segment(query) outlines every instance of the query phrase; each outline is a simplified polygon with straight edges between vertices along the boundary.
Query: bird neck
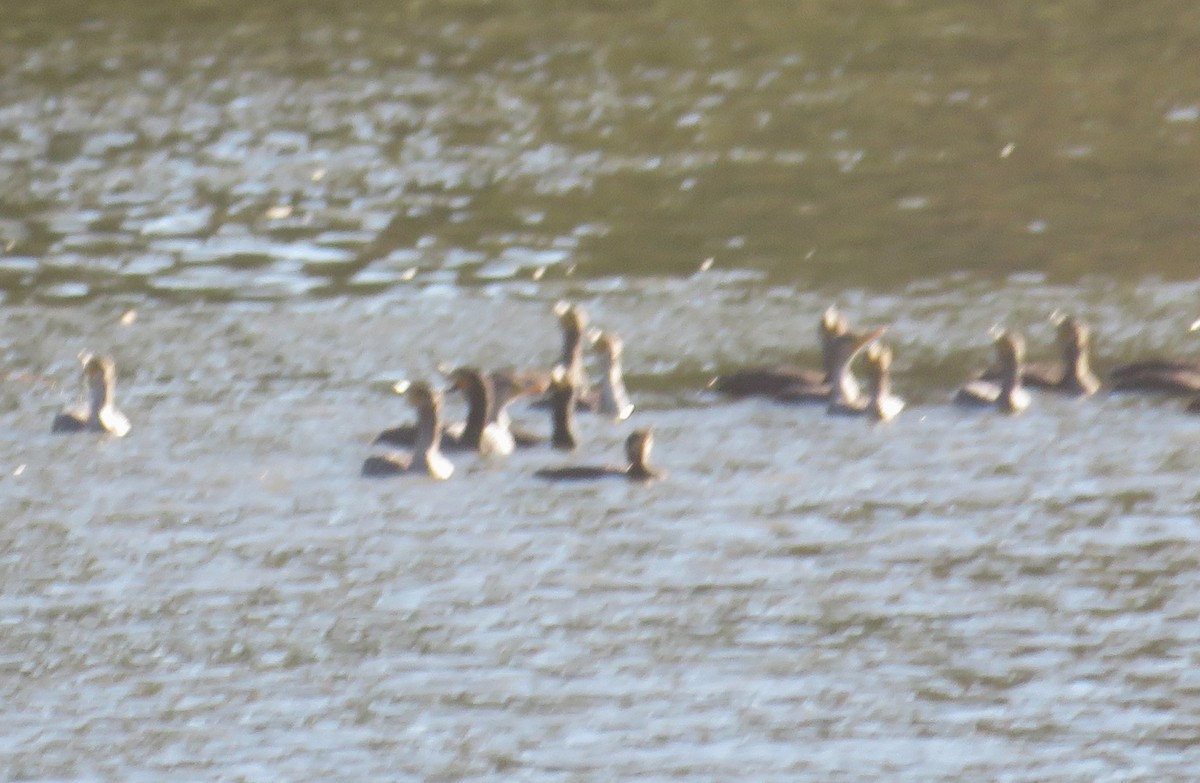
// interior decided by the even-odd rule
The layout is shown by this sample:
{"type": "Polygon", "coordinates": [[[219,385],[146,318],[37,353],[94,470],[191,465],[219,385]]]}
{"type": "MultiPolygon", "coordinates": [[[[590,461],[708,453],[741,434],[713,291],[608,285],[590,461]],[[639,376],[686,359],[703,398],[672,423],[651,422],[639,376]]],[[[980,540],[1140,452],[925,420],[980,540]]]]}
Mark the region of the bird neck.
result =
{"type": "Polygon", "coordinates": [[[1063,351],[1064,373],[1063,380],[1076,388],[1088,390],[1096,384],[1095,377],[1090,367],[1089,351],[1086,343],[1079,344],[1073,341],[1064,345],[1063,351]]]}
{"type": "Polygon", "coordinates": [[[582,336],[578,328],[572,327],[564,327],[561,359],[561,363],[567,372],[567,377],[576,388],[582,388],[587,384],[583,366],[582,336]]]}
{"type": "Polygon", "coordinates": [[[852,356],[842,358],[829,378],[832,385],[829,402],[834,405],[852,405],[858,402],[861,397],[861,390],[850,368],[852,356]]]}
{"type": "Polygon", "coordinates": [[[644,451],[633,455],[633,460],[625,472],[629,477],[634,479],[645,480],[654,478],[658,475],[658,471],[651,467],[648,460],[648,454],[644,451]]]}
{"type": "Polygon", "coordinates": [[[439,404],[435,403],[428,406],[423,406],[418,410],[414,446],[414,457],[421,457],[430,453],[435,453],[440,450],[441,434],[441,413],[439,404]]]}
{"type": "Polygon", "coordinates": [[[482,434],[492,414],[493,398],[489,383],[483,378],[479,376],[470,376],[465,392],[468,403],[468,411],[462,435],[463,440],[473,448],[478,448],[482,434]]]}
{"type": "Polygon", "coordinates": [[[828,349],[824,353],[827,381],[832,385],[829,402],[834,405],[854,405],[861,397],[861,390],[851,370],[851,364],[857,352],[853,337],[849,335],[839,335],[831,339],[828,349]]]}
{"type": "Polygon", "coordinates": [[[630,404],[623,380],[623,371],[619,359],[605,354],[603,358],[603,382],[599,384],[602,410],[618,416],[623,409],[630,404]]]}
{"type": "Polygon", "coordinates": [[[552,401],[553,405],[552,432],[551,442],[554,447],[559,448],[571,449],[575,447],[577,442],[574,432],[574,417],[575,397],[573,388],[554,389],[552,401]]]}
{"type": "Polygon", "coordinates": [[[1001,354],[1000,359],[1000,371],[998,380],[1002,396],[1011,397],[1014,392],[1021,387],[1022,361],[1015,355],[1009,355],[1001,354]]]}
{"type": "Polygon", "coordinates": [[[113,401],[113,390],[109,382],[101,375],[94,375],[89,377],[88,384],[88,396],[90,407],[89,414],[92,419],[96,419],[101,411],[113,401]]]}
{"type": "Polygon", "coordinates": [[[891,396],[892,390],[890,371],[883,367],[873,367],[871,371],[870,388],[870,392],[872,400],[877,403],[891,396]]]}

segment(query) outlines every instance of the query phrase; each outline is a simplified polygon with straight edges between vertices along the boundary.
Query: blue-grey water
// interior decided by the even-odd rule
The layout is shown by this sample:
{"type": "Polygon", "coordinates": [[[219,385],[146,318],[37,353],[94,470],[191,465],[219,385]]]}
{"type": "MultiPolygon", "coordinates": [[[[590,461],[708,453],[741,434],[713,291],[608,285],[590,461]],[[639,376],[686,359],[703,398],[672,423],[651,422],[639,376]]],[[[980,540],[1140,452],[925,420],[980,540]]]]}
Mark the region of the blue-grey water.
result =
{"type": "MultiPolygon", "coordinates": [[[[1196,263],[1200,114],[1195,5],[1186,3],[791,3],[471,1],[358,4],[357,10],[227,1],[55,3],[5,8],[0,68],[0,777],[13,780],[323,780],[1192,781],[1200,767],[1200,421],[1177,400],[1103,393],[1089,401],[1042,396],[1019,418],[948,406],[955,385],[988,362],[994,325],[1023,329],[1035,359],[1053,356],[1051,313],[1069,310],[1094,325],[1097,368],[1152,354],[1200,357],[1200,267],[1196,263]],[[500,461],[458,456],[452,480],[363,481],[357,474],[375,433],[411,417],[393,381],[434,377],[442,364],[546,368],[558,353],[553,303],[579,301],[597,324],[622,335],[635,416],[620,425],[583,415],[575,454],[531,450],[500,461]],[[816,361],[816,320],[835,301],[857,325],[888,325],[897,387],[910,406],[888,426],[826,415],[821,408],[718,399],[702,387],[716,372],[756,362],[816,361]],[[80,351],[110,352],[119,366],[119,402],[134,424],[127,439],[49,435],[53,414],[78,396],[80,351]],[[625,435],[653,425],[664,482],[549,486],[531,476],[539,466],[617,462],[625,435]]],[[[513,414],[527,429],[549,430],[547,414],[518,405],[513,414]]]]}

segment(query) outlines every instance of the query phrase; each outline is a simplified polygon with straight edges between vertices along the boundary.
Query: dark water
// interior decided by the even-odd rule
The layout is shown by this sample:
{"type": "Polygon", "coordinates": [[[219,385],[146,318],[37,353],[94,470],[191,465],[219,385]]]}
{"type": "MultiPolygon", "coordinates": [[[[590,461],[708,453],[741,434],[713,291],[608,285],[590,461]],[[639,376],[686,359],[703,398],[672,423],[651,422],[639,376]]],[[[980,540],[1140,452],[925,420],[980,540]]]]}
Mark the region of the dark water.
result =
{"type": "MultiPolygon", "coordinates": [[[[1050,312],[1068,309],[1095,325],[1098,367],[1150,353],[1200,356],[1197,260],[1200,13],[1193,3],[982,3],[430,2],[359,4],[355,11],[214,2],[50,4],[6,7],[0,47],[0,442],[0,773],[10,780],[441,780],[1193,780],[1200,760],[1200,686],[1197,682],[1200,424],[1175,401],[1103,395],[1087,402],[1039,397],[1025,416],[969,415],[945,405],[954,385],[989,358],[987,330],[998,323],[1026,330],[1034,356],[1050,354],[1050,312]],[[557,350],[551,304],[565,297],[623,336],[636,416],[621,426],[585,417],[579,454],[523,453],[499,462],[458,457],[453,481],[362,482],[356,475],[373,433],[409,415],[389,383],[434,375],[439,363],[543,367],[557,350]],[[757,360],[815,359],[816,318],[834,300],[859,324],[890,324],[897,387],[911,407],[888,427],[829,417],[819,409],[719,401],[700,389],[713,372],[757,360]],[[76,392],[79,351],[112,352],[134,432],[124,440],[50,437],[49,420],[76,392]],[[667,482],[550,488],[530,477],[542,465],[614,461],[630,427],[654,425],[667,482]]],[[[544,413],[519,410],[528,428],[547,428],[544,413]]]]}

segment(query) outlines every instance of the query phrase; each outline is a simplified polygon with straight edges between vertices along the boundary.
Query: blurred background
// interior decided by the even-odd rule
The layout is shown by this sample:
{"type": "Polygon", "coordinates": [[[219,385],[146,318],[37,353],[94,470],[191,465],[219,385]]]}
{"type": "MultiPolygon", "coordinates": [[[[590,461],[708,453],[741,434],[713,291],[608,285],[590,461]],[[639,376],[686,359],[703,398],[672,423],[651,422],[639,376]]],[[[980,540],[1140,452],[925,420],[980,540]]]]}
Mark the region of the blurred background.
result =
{"type": "Polygon", "coordinates": [[[55,2],[10,8],[3,33],[0,132],[0,236],[6,248],[3,288],[9,299],[94,297],[116,292],[219,297],[349,293],[390,283],[411,267],[463,284],[528,276],[535,269],[593,277],[689,274],[705,258],[789,283],[893,289],[914,280],[962,272],[994,278],[1027,271],[1070,284],[1085,276],[1194,278],[1198,199],[1200,12],[1189,2],[1113,3],[789,3],[561,2],[471,1],[333,4],[191,0],[168,4],[104,1],[85,5],[55,2]]]}
{"type": "MultiPolygon", "coordinates": [[[[1051,312],[1072,312],[1093,325],[1098,368],[1150,355],[1200,356],[1190,325],[1200,314],[1200,4],[1173,0],[711,2],[707,0],[365,0],[361,2],[4,2],[0,43],[0,505],[0,777],[37,780],[368,780],[1193,780],[1200,761],[1200,688],[1196,680],[1200,420],[1176,401],[1106,395],[1087,401],[1042,398],[1021,418],[963,414],[944,404],[958,382],[990,360],[989,328],[1024,329],[1035,358],[1053,357],[1051,312]],[[553,302],[574,300],[625,339],[633,422],[582,420],[578,454],[523,453],[502,464],[458,456],[453,483],[360,481],[373,434],[412,415],[388,389],[397,378],[433,378],[440,363],[545,368],[558,354],[553,302]],[[816,361],[816,321],[831,302],[858,324],[889,324],[897,387],[911,407],[886,428],[826,416],[822,409],[720,401],[702,389],[715,372],[760,361],[816,361]],[[75,396],[82,349],[113,354],[132,435],[122,441],[49,436],[52,415],[75,396]],[[666,483],[551,489],[529,477],[545,464],[613,462],[633,425],[655,427],[666,483]]],[[[543,412],[513,409],[528,429],[548,428],[543,412]]]]}

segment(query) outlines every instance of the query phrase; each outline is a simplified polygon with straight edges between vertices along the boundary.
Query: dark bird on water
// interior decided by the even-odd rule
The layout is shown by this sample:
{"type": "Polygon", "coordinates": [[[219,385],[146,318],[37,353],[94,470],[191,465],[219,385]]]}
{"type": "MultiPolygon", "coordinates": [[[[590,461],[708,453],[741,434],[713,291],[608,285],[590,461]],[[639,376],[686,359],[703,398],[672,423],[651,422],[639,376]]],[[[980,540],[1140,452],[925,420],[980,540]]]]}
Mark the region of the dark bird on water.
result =
{"type": "MultiPolygon", "coordinates": [[[[1023,364],[1021,375],[1023,386],[1077,396],[1089,396],[1100,390],[1101,384],[1090,365],[1090,329],[1086,323],[1072,316],[1057,314],[1051,317],[1056,325],[1056,343],[1060,353],[1060,361],[1023,364]]],[[[981,376],[981,380],[997,382],[1001,375],[999,368],[992,368],[981,376]]]]}
{"type": "Polygon", "coordinates": [[[552,369],[547,396],[550,405],[551,433],[549,438],[522,430],[514,430],[513,433],[518,447],[526,448],[544,445],[549,440],[550,447],[560,450],[572,450],[576,448],[578,441],[575,429],[575,418],[576,402],[578,391],[569,379],[565,368],[559,366],[552,369]]]}
{"type": "MultiPolygon", "coordinates": [[[[1114,367],[1110,372],[1110,380],[1112,388],[1117,391],[1142,392],[1154,392],[1177,395],[1200,394],[1200,360],[1152,358],[1114,367]]],[[[1188,327],[1191,332],[1200,331],[1200,318],[1188,327]]]]}
{"type": "Polygon", "coordinates": [[[625,453],[629,464],[623,467],[609,466],[602,467],[584,466],[573,466],[538,470],[535,474],[539,478],[556,481],[582,481],[609,478],[624,478],[631,481],[644,482],[665,477],[665,473],[651,466],[649,460],[653,444],[653,431],[648,429],[634,431],[625,441],[625,453]]]}
{"type": "Polygon", "coordinates": [[[833,337],[829,340],[826,374],[827,379],[816,385],[800,384],[787,387],[774,395],[776,399],[786,402],[825,402],[831,411],[837,412],[842,409],[852,410],[863,407],[867,402],[852,371],[853,362],[862,350],[887,332],[887,327],[881,327],[865,332],[845,332],[833,337]]]}
{"type": "MultiPolygon", "coordinates": [[[[576,389],[575,404],[579,410],[596,411],[601,407],[603,385],[599,388],[590,385],[584,366],[583,351],[585,339],[589,339],[588,327],[589,321],[586,311],[579,305],[562,301],[555,303],[554,312],[559,320],[562,341],[559,362],[554,366],[563,368],[567,377],[576,389]]],[[[543,384],[549,385],[549,373],[541,371],[523,372],[520,377],[533,377],[543,384]]],[[[546,408],[552,404],[547,396],[534,402],[533,407],[546,408]]],[[[620,381],[619,348],[618,350],[617,376],[620,381]]]]}
{"type": "Polygon", "coordinates": [[[960,405],[995,407],[1005,413],[1018,414],[1030,405],[1030,394],[1022,387],[1022,374],[1025,346],[1024,340],[1018,333],[1005,330],[998,333],[994,341],[999,377],[993,381],[978,379],[970,381],[958,390],[954,400],[960,405]]]}
{"type": "Polygon", "coordinates": [[[448,479],[453,473],[455,467],[441,452],[442,427],[441,418],[443,400],[441,392],[424,382],[409,383],[401,382],[394,387],[397,393],[405,394],[417,413],[416,434],[411,453],[393,451],[386,454],[369,457],[362,466],[362,475],[366,477],[385,477],[409,473],[421,473],[440,480],[448,479]]]}
{"type": "Polygon", "coordinates": [[[600,357],[602,367],[601,378],[597,385],[597,412],[616,420],[625,420],[632,414],[634,407],[627,393],[623,378],[622,359],[624,344],[618,335],[611,331],[594,331],[591,336],[594,347],[600,357]]]}
{"type": "Polygon", "coordinates": [[[111,357],[85,354],[80,357],[83,367],[82,371],[84,398],[82,402],[66,409],[55,417],[51,431],[55,433],[88,432],[105,432],[121,438],[131,430],[129,419],[115,406],[116,368],[111,357]]]}
{"type": "Polygon", "coordinates": [[[867,395],[851,402],[842,401],[839,405],[830,404],[830,413],[868,416],[878,421],[890,421],[902,411],[905,405],[905,401],[891,392],[890,368],[892,361],[892,352],[889,347],[877,341],[873,341],[867,347],[865,356],[867,365],[868,391],[867,395]]]}
{"type": "MultiPolygon", "coordinates": [[[[514,379],[498,373],[484,373],[472,367],[459,367],[447,374],[450,390],[462,393],[467,401],[467,415],[465,421],[443,424],[441,446],[445,451],[474,451],[484,454],[506,455],[511,453],[515,445],[506,409],[512,401],[534,389],[540,390],[541,386],[521,386],[521,379],[514,379]]],[[[375,443],[410,448],[417,439],[418,424],[407,424],[386,430],[375,439],[375,443]]]]}
{"type": "Polygon", "coordinates": [[[785,364],[748,368],[721,375],[713,379],[708,386],[716,391],[735,397],[760,396],[774,397],[786,393],[794,394],[807,388],[817,399],[827,399],[836,373],[838,340],[846,336],[850,330],[848,320],[832,305],[822,315],[818,325],[818,338],[822,355],[822,369],[817,369],[785,364]]]}

